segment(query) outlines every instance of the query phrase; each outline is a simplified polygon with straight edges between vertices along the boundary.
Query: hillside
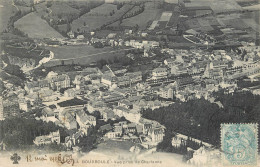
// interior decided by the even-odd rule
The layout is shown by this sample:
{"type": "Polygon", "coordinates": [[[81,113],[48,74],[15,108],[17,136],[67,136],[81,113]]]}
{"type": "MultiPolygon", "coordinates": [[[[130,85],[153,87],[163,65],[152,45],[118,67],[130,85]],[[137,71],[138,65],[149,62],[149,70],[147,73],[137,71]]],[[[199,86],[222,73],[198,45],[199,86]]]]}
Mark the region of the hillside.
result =
{"type": "Polygon", "coordinates": [[[114,8],[111,4],[104,4],[100,6],[91,10],[90,13],[87,13],[76,20],[75,19],[72,23],[72,29],[73,31],[77,31],[79,30],[81,32],[94,30],[100,28],[100,27],[114,22],[115,21],[120,19],[126,13],[134,7],[134,6],[130,4],[126,4],[118,10],[114,8]],[[110,11],[108,15],[107,12],[103,12],[107,9],[112,11],[110,11]],[[115,12],[111,13],[113,10],[115,12]]]}
{"type": "Polygon", "coordinates": [[[0,17],[0,32],[1,32],[7,28],[9,19],[10,19],[10,17],[14,15],[17,10],[14,6],[11,5],[10,1],[6,0],[1,0],[0,3],[0,15],[2,16],[6,16],[4,17],[0,17]]]}
{"type": "Polygon", "coordinates": [[[50,27],[46,21],[42,19],[34,13],[31,13],[23,17],[16,22],[14,23],[15,27],[24,32],[31,38],[37,38],[41,39],[46,38],[62,38],[64,37],[51,27],[50,27]]]}

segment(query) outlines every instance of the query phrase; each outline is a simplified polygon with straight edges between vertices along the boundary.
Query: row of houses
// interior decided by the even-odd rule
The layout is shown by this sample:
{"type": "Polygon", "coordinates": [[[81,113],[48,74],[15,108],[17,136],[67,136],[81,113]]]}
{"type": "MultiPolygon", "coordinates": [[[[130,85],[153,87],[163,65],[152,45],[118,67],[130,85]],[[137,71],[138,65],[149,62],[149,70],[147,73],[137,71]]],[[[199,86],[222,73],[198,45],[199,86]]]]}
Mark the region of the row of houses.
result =
{"type": "Polygon", "coordinates": [[[125,75],[118,77],[112,74],[104,74],[101,78],[101,83],[102,83],[108,86],[109,87],[116,86],[120,87],[127,86],[131,86],[129,85],[134,84],[142,81],[142,72],[135,72],[133,73],[126,73],[125,75]]]}
{"type": "Polygon", "coordinates": [[[104,137],[111,139],[124,140],[132,140],[132,141],[140,143],[147,146],[148,145],[155,145],[162,141],[165,134],[165,127],[161,125],[157,122],[142,118],[136,123],[129,123],[125,121],[113,124],[113,126],[100,127],[103,131],[105,128],[107,132],[105,133],[104,137]]]}
{"type": "Polygon", "coordinates": [[[42,80],[29,82],[25,83],[25,85],[24,89],[29,93],[37,92],[45,88],[49,88],[53,90],[58,90],[58,91],[63,88],[67,88],[71,86],[71,84],[70,77],[68,75],[64,74],[58,75],[59,74],[52,76],[45,78],[47,79],[42,80]]]}

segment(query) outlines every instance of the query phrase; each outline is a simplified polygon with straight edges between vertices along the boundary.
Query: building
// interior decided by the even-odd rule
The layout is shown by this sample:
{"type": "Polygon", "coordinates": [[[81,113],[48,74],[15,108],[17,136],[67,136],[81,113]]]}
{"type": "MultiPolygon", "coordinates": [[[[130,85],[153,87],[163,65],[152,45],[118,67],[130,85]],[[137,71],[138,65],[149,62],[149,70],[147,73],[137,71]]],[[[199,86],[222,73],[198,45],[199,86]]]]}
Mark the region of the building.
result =
{"type": "Polygon", "coordinates": [[[164,133],[164,129],[161,127],[157,127],[150,129],[148,132],[148,136],[149,136],[151,137],[151,141],[154,142],[158,143],[162,141],[165,134],[164,133]]]}
{"type": "Polygon", "coordinates": [[[113,110],[116,115],[120,117],[124,117],[128,120],[135,123],[138,123],[141,117],[141,115],[139,111],[137,110],[131,109],[133,110],[128,109],[124,107],[118,106],[119,107],[115,107],[113,110]]]}
{"type": "Polygon", "coordinates": [[[77,38],[79,40],[83,40],[85,38],[84,35],[78,35],[77,38]]]}
{"type": "Polygon", "coordinates": [[[75,129],[77,129],[77,123],[74,116],[71,112],[72,111],[70,111],[64,110],[66,111],[59,112],[59,113],[58,117],[61,122],[66,128],[70,130],[75,129]]]}
{"type": "Polygon", "coordinates": [[[152,71],[152,79],[160,79],[167,78],[168,75],[167,68],[164,68],[160,67],[155,69],[152,71]]]}
{"type": "Polygon", "coordinates": [[[180,75],[189,73],[188,72],[188,71],[187,67],[179,66],[171,66],[171,75],[179,76],[180,75]]]}
{"type": "Polygon", "coordinates": [[[189,75],[181,78],[176,79],[176,85],[177,89],[182,89],[188,86],[193,85],[194,85],[194,81],[192,77],[189,75]]]}
{"type": "Polygon", "coordinates": [[[110,39],[115,38],[117,34],[115,33],[111,33],[109,34],[108,34],[107,38],[110,39]]]}
{"type": "Polygon", "coordinates": [[[59,130],[56,132],[51,132],[49,135],[39,136],[36,137],[34,141],[33,139],[33,143],[38,146],[42,145],[49,144],[53,143],[60,144],[60,134],[59,130]]]}
{"type": "Polygon", "coordinates": [[[128,76],[130,79],[130,83],[132,84],[142,82],[142,72],[134,72],[132,73],[126,73],[125,76],[128,76]]]}
{"type": "Polygon", "coordinates": [[[143,134],[148,135],[148,130],[149,132],[152,128],[152,124],[150,123],[144,123],[143,126],[143,134]]]}
{"type": "Polygon", "coordinates": [[[102,110],[102,109],[107,107],[106,103],[105,103],[102,101],[97,101],[91,100],[93,101],[89,101],[87,105],[87,110],[91,113],[95,111],[99,111],[102,110]]]}
{"type": "Polygon", "coordinates": [[[160,88],[159,92],[159,96],[165,99],[173,99],[174,97],[174,89],[169,87],[164,87],[166,88],[160,88]]]}
{"type": "Polygon", "coordinates": [[[76,111],[76,120],[79,126],[81,131],[86,135],[88,135],[88,129],[92,126],[96,126],[96,118],[94,116],[88,115],[82,110],[78,110],[80,111],[76,111]]]}
{"type": "Polygon", "coordinates": [[[190,137],[177,133],[176,133],[174,137],[172,139],[172,146],[177,147],[179,147],[181,145],[186,145],[188,139],[189,140],[190,140],[197,143],[198,144],[202,144],[202,145],[207,147],[209,148],[214,147],[210,144],[197,139],[190,137]]]}
{"type": "Polygon", "coordinates": [[[123,87],[131,85],[130,84],[130,77],[128,76],[120,76],[122,77],[117,77],[117,86],[119,87],[123,87]]]}
{"type": "Polygon", "coordinates": [[[66,34],[71,38],[75,38],[75,36],[73,32],[71,31],[66,34]]]}
{"type": "Polygon", "coordinates": [[[118,106],[120,106],[124,107],[128,109],[133,109],[133,105],[129,100],[125,99],[122,100],[118,102],[118,106]]]}
{"type": "Polygon", "coordinates": [[[29,112],[30,107],[31,109],[30,105],[31,107],[30,102],[29,100],[22,99],[18,101],[19,107],[19,109],[27,112],[28,110],[29,112]]]}
{"type": "Polygon", "coordinates": [[[206,69],[204,73],[204,77],[212,79],[222,79],[224,75],[223,70],[219,69],[206,69]]]}
{"type": "Polygon", "coordinates": [[[216,61],[211,62],[208,64],[210,69],[217,69],[218,68],[223,69],[228,68],[229,64],[228,66],[228,62],[224,61],[220,61],[214,60],[216,61]]]}
{"type": "Polygon", "coordinates": [[[188,137],[184,135],[180,134],[176,134],[172,139],[172,146],[176,147],[180,147],[182,145],[186,145],[186,141],[188,140],[188,137]]]}
{"type": "Polygon", "coordinates": [[[81,94],[81,90],[80,90],[76,88],[70,88],[72,89],[68,89],[64,91],[64,96],[67,97],[76,97],[76,96],[81,94]]]}
{"type": "Polygon", "coordinates": [[[65,144],[68,149],[70,149],[77,144],[80,143],[80,137],[83,137],[84,135],[84,134],[81,130],[77,132],[71,135],[72,136],[67,136],[65,139],[65,144]]]}
{"type": "Polygon", "coordinates": [[[103,96],[102,95],[102,100],[106,103],[115,102],[121,100],[125,98],[124,96],[114,92],[110,93],[109,93],[103,96]]]}
{"type": "Polygon", "coordinates": [[[119,132],[109,131],[111,132],[107,132],[105,135],[105,137],[110,138],[108,139],[115,138],[120,138],[122,134],[123,133],[119,132]]]}
{"type": "Polygon", "coordinates": [[[104,132],[110,131],[114,129],[113,128],[110,124],[106,124],[102,126],[101,125],[98,131],[103,133],[104,132]]]}
{"type": "Polygon", "coordinates": [[[81,111],[76,111],[76,120],[80,127],[85,127],[87,125],[91,125],[96,126],[96,119],[95,117],[91,115],[87,115],[83,110],[79,110],[81,111]]]}
{"type": "Polygon", "coordinates": [[[137,132],[136,125],[137,124],[131,123],[129,124],[128,124],[126,128],[124,130],[125,133],[128,134],[130,133],[135,134],[137,132]]]}
{"type": "Polygon", "coordinates": [[[33,3],[34,5],[39,3],[43,1],[44,0],[33,0],[33,3]]]}
{"type": "Polygon", "coordinates": [[[29,82],[25,83],[24,89],[25,89],[27,93],[30,93],[37,92],[41,89],[45,88],[49,88],[50,86],[48,81],[46,80],[39,80],[41,81],[37,81],[29,82]]]}
{"type": "Polygon", "coordinates": [[[71,86],[70,83],[70,78],[69,76],[65,74],[60,74],[62,75],[53,76],[52,79],[51,77],[49,81],[51,89],[55,90],[59,90],[58,91],[63,88],[67,88],[71,86]]]}
{"type": "Polygon", "coordinates": [[[110,75],[106,74],[102,76],[101,79],[101,83],[102,83],[110,87],[113,87],[111,86],[117,83],[117,77],[110,75]]]}
{"type": "Polygon", "coordinates": [[[164,60],[164,64],[168,66],[169,67],[171,67],[175,65],[175,59],[171,58],[166,59],[164,60]]]}
{"type": "Polygon", "coordinates": [[[108,121],[109,119],[113,119],[114,117],[114,113],[110,108],[106,108],[108,109],[102,110],[100,112],[102,117],[104,121],[108,121]]]}

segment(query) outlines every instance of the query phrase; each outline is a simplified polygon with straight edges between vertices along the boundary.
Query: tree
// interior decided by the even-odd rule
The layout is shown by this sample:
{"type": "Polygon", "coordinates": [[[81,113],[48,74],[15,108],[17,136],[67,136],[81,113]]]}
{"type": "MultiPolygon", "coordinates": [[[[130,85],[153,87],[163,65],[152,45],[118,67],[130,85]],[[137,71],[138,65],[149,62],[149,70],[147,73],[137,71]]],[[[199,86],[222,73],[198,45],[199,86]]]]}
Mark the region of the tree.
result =
{"type": "Polygon", "coordinates": [[[11,117],[13,118],[8,118],[2,121],[0,121],[0,138],[1,142],[3,140],[6,145],[8,150],[13,149],[19,149],[28,148],[28,146],[33,145],[33,140],[38,136],[43,135],[47,135],[51,132],[57,131],[59,129],[61,137],[61,142],[64,142],[66,136],[68,136],[68,132],[63,128],[59,127],[52,122],[47,123],[40,120],[35,120],[34,118],[16,117],[11,117]]]}
{"type": "MultiPolygon", "coordinates": [[[[224,108],[220,108],[215,104],[208,101],[204,99],[191,100],[187,102],[177,102],[170,106],[157,109],[153,110],[147,109],[142,112],[142,116],[148,119],[155,120],[164,125],[167,129],[165,138],[163,142],[159,147],[161,149],[166,148],[164,149],[168,150],[165,145],[167,144],[167,139],[173,137],[172,132],[176,132],[195,138],[200,139],[204,141],[214,145],[218,147],[220,143],[219,142],[219,138],[220,124],[228,122],[240,123],[251,122],[260,122],[259,106],[258,106],[260,99],[260,95],[254,95],[249,92],[244,93],[238,92],[231,94],[224,94],[224,90],[214,93],[213,95],[216,99],[216,101],[219,101],[223,104],[224,108]]],[[[191,141],[189,143],[193,148],[198,148],[200,143],[195,143],[191,141]]]]}
{"type": "Polygon", "coordinates": [[[84,152],[88,152],[94,148],[96,144],[97,140],[97,131],[94,127],[90,127],[88,130],[88,135],[83,137],[80,137],[79,139],[80,141],[78,145],[81,149],[82,148],[83,153],[84,152]]]}
{"type": "Polygon", "coordinates": [[[52,2],[51,1],[47,1],[46,6],[48,8],[50,8],[52,6],[52,2]]]}
{"type": "Polygon", "coordinates": [[[20,68],[19,66],[10,64],[6,66],[4,70],[8,73],[12,75],[14,75],[21,78],[22,79],[26,78],[25,77],[23,72],[20,68]]]}
{"type": "Polygon", "coordinates": [[[70,32],[71,31],[71,27],[70,23],[67,23],[67,32],[70,32]]]}
{"type": "Polygon", "coordinates": [[[103,59],[102,59],[98,61],[97,60],[97,65],[100,69],[104,68],[102,67],[107,64],[107,61],[103,59]]]}

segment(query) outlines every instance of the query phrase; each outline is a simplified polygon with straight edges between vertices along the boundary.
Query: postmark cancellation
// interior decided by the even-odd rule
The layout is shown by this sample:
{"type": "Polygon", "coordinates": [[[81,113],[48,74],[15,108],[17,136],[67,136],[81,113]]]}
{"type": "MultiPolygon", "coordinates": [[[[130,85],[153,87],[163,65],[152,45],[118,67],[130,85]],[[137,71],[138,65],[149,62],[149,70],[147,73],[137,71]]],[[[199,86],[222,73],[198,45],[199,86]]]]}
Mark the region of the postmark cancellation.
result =
{"type": "Polygon", "coordinates": [[[223,166],[256,166],[257,164],[258,142],[258,124],[254,123],[242,123],[244,124],[238,123],[234,124],[221,124],[221,142],[222,158],[222,162],[223,166]]]}

